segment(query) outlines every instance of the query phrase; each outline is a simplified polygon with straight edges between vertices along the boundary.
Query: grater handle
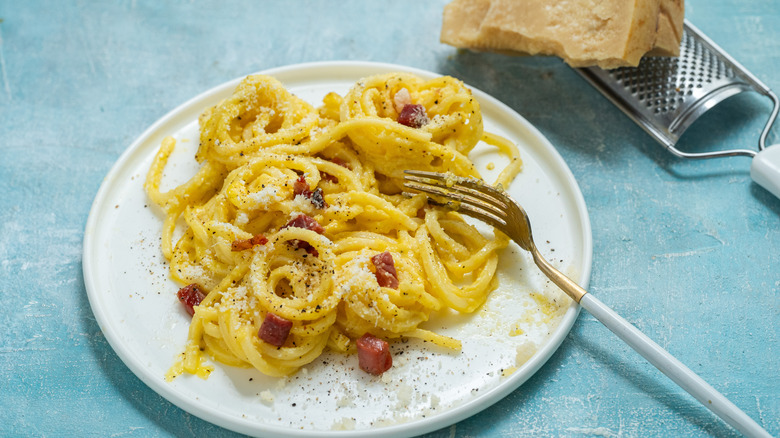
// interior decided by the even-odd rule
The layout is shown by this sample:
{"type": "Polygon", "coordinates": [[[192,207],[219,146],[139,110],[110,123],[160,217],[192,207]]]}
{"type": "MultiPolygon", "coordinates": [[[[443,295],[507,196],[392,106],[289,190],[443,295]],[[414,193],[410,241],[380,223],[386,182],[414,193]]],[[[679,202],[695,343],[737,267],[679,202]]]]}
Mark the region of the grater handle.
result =
{"type": "Polygon", "coordinates": [[[762,150],[755,155],[751,163],[750,173],[752,180],[780,199],[780,145],[775,145],[762,150]]]}

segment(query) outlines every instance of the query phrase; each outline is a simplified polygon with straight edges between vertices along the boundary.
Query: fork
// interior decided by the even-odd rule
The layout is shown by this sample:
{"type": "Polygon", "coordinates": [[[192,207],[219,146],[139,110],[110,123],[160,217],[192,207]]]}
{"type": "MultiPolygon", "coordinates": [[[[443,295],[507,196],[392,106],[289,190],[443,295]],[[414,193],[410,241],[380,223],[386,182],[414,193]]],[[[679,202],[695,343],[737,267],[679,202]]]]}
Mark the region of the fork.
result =
{"type": "Polygon", "coordinates": [[[524,209],[504,192],[488,185],[477,179],[458,177],[448,174],[414,170],[406,170],[404,187],[426,193],[445,200],[444,205],[487,223],[506,234],[523,249],[531,253],[535,263],[545,275],[568,295],[620,338],[673,381],[723,420],[748,437],[770,437],[769,433],[735,405],[677,359],[602,302],[552,266],[541,254],[534,242],[529,218],[524,209]]]}

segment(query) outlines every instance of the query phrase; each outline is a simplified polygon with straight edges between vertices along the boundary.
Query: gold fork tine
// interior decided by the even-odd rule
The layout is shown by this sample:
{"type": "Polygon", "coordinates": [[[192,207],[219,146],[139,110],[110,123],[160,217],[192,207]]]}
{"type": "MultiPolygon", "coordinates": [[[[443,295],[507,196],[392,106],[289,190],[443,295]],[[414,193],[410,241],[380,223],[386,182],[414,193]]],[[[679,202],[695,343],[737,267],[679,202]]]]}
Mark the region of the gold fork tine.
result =
{"type": "Polygon", "coordinates": [[[503,227],[507,224],[505,218],[492,210],[490,206],[475,199],[470,199],[466,196],[450,191],[446,188],[435,185],[425,182],[416,182],[408,181],[404,183],[405,187],[422,192],[439,196],[449,200],[445,205],[469,215],[497,227],[503,227]]]}
{"type": "Polygon", "coordinates": [[[455,192],[464,195],[468,195],[484,203],[488,203],[499,212],[505,212],[507,208],[507,201],[500,192],[486,192],[484,189],[486,185],[482,181],[471,178],[465,178],[431,172],[421,171],[405,170],[405,180],[419,183],[433,185],[437,187],[445,188],[450,192],[455,192]]]}
{"type": "MultiPolygon", "coordinates": [[[[405,181],[404,185],[408,188],[436,195],[441,198],[446,200],[444,205],[448,206],[472,217],[482,220],[499,229],[515,241],[524,249],[533,253],[537,252],[531,235],[531,231],[527,216],[521,206],[508,197],[504,192],[492,187],[477,179],[458,177],[453,175],[422,171],[412,171],[407,170],[404,175],[405,181]]],[[[544,259],[539,255],[540,260],[544,259]]]]}
{"type": "Polygon", "coordinates": [[[485,185],[478,180],[424,171],[414,171],[406,170],[405,181],[404,185],[408,188],[440,196],[448,200],[446,205],[458,210],[465,214],[488,223],[496,227],[503,228],[507,226],[507,201],[500,192],[484,192],[485,185]]]}
{"type": "Polygon", "coordinates": [[[491,193],[464,186],[464,182],[469,182],[473,185],[473,181],[462,181],[454,182],[433,180],[412,176],[405,176],[406,183],[417,183],[421,185],[438,188],[449,196],[460,201],[468,202],[472,202],[476,205],[489,209],[497,213],[505,212],[507,208],[507,203],[499,197],[500,193],[491,193]]]}
{"type": "Polygon", "coordinates": [[[487,193],[470,188],[461,186],[464,181],[472,182],[467,179],[454,177],[430,172],[418,171],[406,171],[404,186],[411,189],[439,196],[447,200],[445,205],[497,227],[505,227],[507,223],[506,211],[508,206],[499,199],[487,193]]]}

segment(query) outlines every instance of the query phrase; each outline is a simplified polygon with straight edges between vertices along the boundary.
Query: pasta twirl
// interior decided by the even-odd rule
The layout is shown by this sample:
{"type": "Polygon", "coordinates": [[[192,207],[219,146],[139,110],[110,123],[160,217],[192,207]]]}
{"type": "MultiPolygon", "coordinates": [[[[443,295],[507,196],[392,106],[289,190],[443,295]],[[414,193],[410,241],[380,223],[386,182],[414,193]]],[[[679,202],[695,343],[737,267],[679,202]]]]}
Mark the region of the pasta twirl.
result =
{"type": "Polygon", "coordinates": [[[522,168],[516,147],[501,137],[484,132],[479,104],[465,85],[451,76],[425,80],[403,72],[368,77],[357,82],[344,97],[330,92],[317,108],[291,94],[276,79],[258,74],[244,79],[229,97],[200,116],[200,143],[196,156],[202,167],[189,181],[169,191],[160,192],[161,177],[176,140],[165,139],[147,175],[145,190],[164,213],[162,252],[170,264],[171,277],[183,285],[196,284],[207,293],[194,308],[187,343],[181,358],[170,370],[168,379],[187,372],[206,378],[212,369],[208,358],[233,366],[253,367],[269,376],[285,376],[316,359],[326,349],[347,353],[355,349],[355,340],[367,333],[389,341],[405,337],[420,338],[457,351],[460,341],[423,329],[420,325],[442,308],[471,313],[480,307],[495,287],[498,251],[508,244],[507,237],[498,232],[486,238],[458,214],[428,202],[426,196],[402,194],[403,169],[425,169],[473,177],[480,177],[468,154],[481,140],[496,147],[511,159],[496,183],[507,185],[522,168]],[[424,124],[415,128],[398,122],[406,105],[413,105],[426,116],[424,124]],[[283,321],[280,342],[263,337],[266,321],[283,321]]]}

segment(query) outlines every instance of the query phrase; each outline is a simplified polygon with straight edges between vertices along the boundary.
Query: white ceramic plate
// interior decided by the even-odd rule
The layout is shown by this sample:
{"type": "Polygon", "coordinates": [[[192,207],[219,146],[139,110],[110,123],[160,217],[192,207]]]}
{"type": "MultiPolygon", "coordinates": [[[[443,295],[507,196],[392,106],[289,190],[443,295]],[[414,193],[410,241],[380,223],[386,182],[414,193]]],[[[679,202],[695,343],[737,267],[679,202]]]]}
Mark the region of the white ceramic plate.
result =
{"type": "MultiPolygon", "coordinates": [[[[327,353],[288,379],[271,379],[251,369],[238,369],[218,364],[208,380],[186,375],[168,384],[163,377],[185,342],[189,319],[175,298],[176,284],[168,279],[167,268],[159,250],[162,213],[146,199],[142,184],[152,159],[164,136],[174,135],[179,141],[163,180],[163,189],[185,181],[197,168],[193,155],[198,143],[197,115],[230,94],[240,78],[199,95],[159,120],[129,147],[107,175],[94,201],[85,230],[83,266],[86,288],[94,314],[109,343],[129,368],[152,389],[188,412],[226,428],[251,435],[302,436],[363,435],[370,427],[373,437],[417,435],[448,426],[486,408],[513,391],[537,371],[559,346],[575,321],[579,308],[547,282],[526,253],[514,246],[502,253],[499,288],[475,315],[439,317],[427,327],[463,340],[463,352],[454,354],[413,341],[393,345],[394,367],[379,378],[367,375],[356,367],[356,357],[327,353]]],[[[552,145],[528,122],[505,105],[478,90],[473,90],[482,107],[486,130],[503,135],[518,144],[525,167],[509,191],[528,210],[541,251],[562,270],[586,288],[590,274],[592,255],[590,223],[584,201],[572,174],[552,145]]],[[[393,71],[405,71],[432,78],[437,74],[395,65],[358,62],[332,62],[295,65],[267,71],[300,97],[317,106],[327,91],[345,93],[353,83],[364,76],[393,71]]],[[[486,179],[492,180],[502,166],[501,158],[485,145],[479,145],[471,156],[486,179]]]]}

